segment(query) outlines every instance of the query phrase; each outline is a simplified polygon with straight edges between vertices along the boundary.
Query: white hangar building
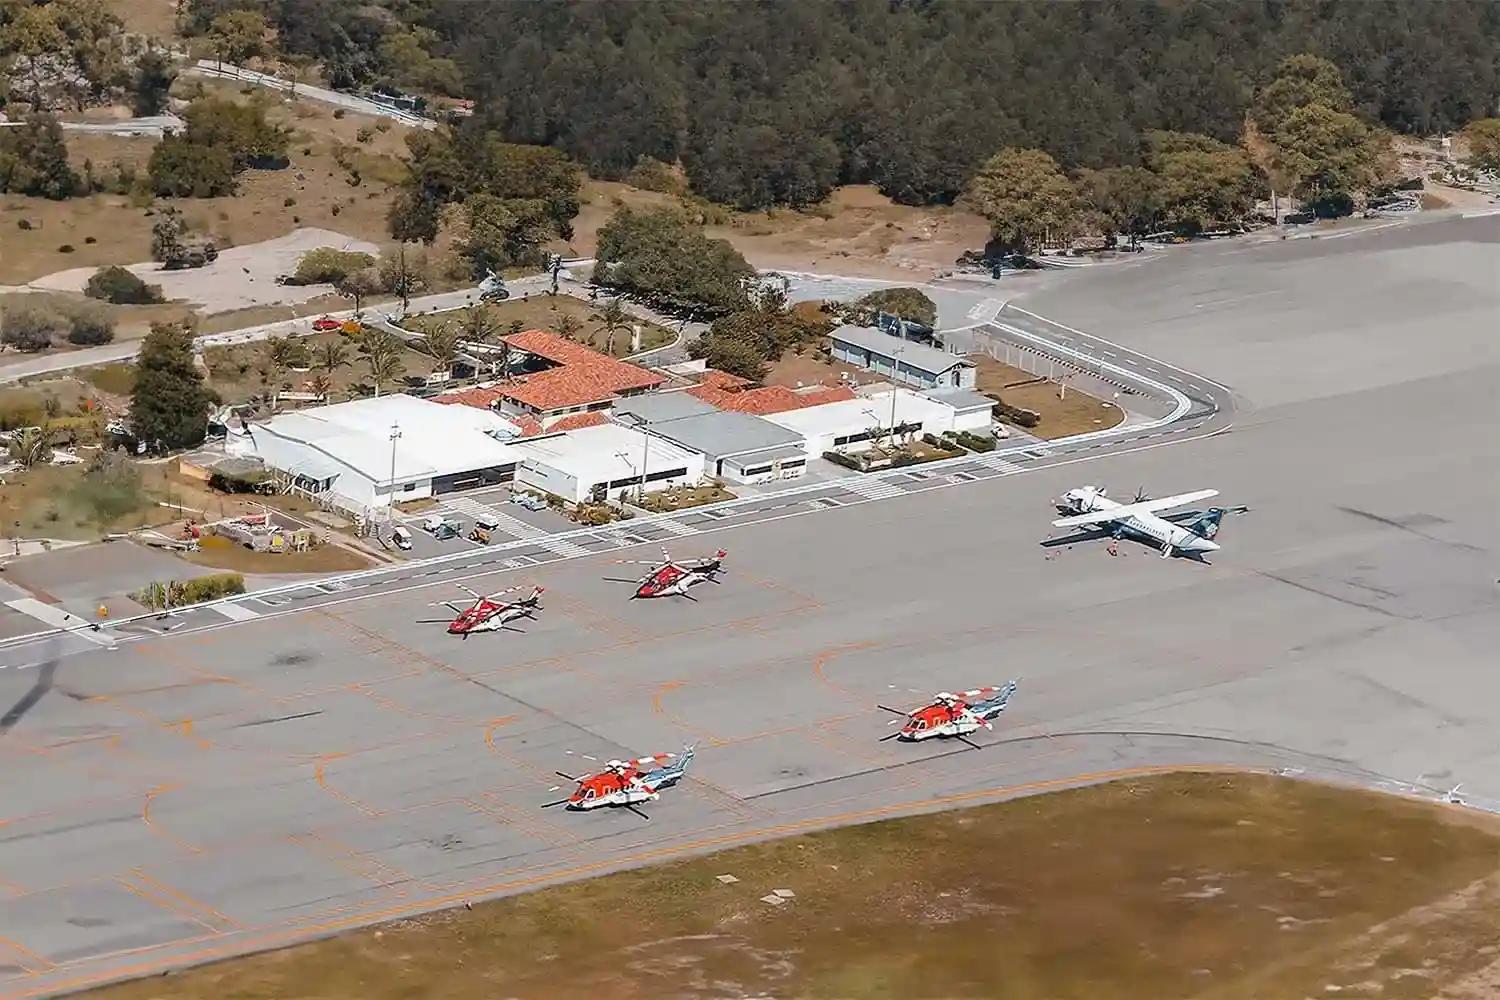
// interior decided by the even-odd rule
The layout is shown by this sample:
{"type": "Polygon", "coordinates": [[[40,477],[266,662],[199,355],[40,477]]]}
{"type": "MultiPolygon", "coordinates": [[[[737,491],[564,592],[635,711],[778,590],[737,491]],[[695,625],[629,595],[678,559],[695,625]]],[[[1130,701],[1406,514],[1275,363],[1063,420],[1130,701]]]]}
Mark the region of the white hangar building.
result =
{"type": "Polygon", "coordinates": [[[226,449],[230,454],[259,457],[267,467],[285,473],[301,491],[324,498],[357,514],[386,505],[511,481],[522,458],[515,447],[498,440],[515,432],[500,416],[478,408],[441,405],[404,394],[392,394],[277,415],[264,424],[250,424],[229,430],[226,449]]]}
{"type": "Polygon", "coordinates": [[[683,449],[670,442],[618,424],[608,423],[550,436],[522,440],[511,446],[522,462],[516,472],[517,483],[577,503],[605,495],[613,499],[643,488],[649,493],[673,485],[694,485],[704,478],[705,456],[683,449]]]}

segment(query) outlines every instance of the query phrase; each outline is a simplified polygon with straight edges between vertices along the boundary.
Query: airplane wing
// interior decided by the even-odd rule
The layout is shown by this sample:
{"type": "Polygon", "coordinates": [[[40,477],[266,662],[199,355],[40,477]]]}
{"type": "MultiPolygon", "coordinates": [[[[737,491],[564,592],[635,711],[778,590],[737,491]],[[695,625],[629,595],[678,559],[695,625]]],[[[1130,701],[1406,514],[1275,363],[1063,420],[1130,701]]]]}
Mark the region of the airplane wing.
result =
{"type": "Polygon", "coordinates": [[[1147,515],[1197,502],[1218,495],[1218,491],[1209,489],[1139,502],[1058,519],[1052,522],[1055,527],[1069,527],[1112,522],[1134,516],[1147,515]]]}

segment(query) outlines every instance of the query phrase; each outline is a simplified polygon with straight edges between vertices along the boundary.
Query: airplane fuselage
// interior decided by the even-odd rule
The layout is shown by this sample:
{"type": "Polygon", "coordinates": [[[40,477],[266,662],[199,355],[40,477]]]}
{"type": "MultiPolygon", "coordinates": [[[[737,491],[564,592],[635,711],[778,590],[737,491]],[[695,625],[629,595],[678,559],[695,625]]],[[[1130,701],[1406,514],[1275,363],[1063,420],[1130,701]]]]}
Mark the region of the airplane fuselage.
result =
{"type": "MultiPolygon", "coordinates": [[[[1179,525],[1151,514],[1134,514],[1104,524],[1117,537],[1127,537],[1150,544],[1164,551],[1189,552],[1210,552],[1219,550],[1219,544],[1179,525]]],[[[1086,514],[1126,506],[1099,494],[1090,494],[1083,497],[1067,497],[1066,502],[1057,504],[1058,511],[1067,515],[1086,514]]]]}

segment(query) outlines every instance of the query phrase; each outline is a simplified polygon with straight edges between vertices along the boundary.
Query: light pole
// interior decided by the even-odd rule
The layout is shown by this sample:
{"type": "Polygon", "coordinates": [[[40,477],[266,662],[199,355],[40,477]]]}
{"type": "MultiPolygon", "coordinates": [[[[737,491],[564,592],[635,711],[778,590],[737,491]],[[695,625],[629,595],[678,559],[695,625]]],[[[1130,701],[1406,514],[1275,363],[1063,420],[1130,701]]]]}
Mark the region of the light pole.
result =
{"type": "Polygon", "coordinates": [[[393,514],[394,504],[396,469],[396,444],[402,435],[397,422],[393,421],[389,436],[391,447],[390,476],[388,498],[388,506],[393,514]]]}

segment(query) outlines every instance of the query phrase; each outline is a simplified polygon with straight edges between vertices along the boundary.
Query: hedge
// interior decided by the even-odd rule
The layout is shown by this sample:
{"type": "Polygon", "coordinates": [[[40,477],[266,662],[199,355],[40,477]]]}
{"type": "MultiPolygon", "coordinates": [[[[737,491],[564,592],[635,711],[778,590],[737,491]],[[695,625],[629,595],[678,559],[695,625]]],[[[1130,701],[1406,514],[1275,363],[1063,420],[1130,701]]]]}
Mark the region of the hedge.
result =
{"type": "Polygon", "coordinates": [[[152,610],[165,610],[213,600],[246,592],[243,575],[236,573],[221,573],[203,576],[186,581],[153,582],[140,590],[129,595],[131,599],[152,610]]]}

